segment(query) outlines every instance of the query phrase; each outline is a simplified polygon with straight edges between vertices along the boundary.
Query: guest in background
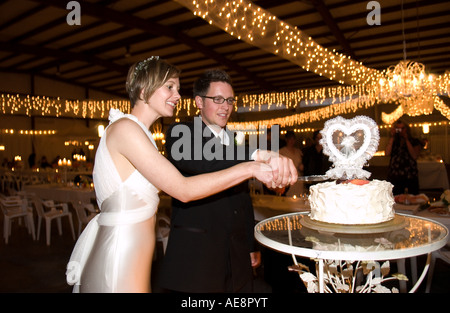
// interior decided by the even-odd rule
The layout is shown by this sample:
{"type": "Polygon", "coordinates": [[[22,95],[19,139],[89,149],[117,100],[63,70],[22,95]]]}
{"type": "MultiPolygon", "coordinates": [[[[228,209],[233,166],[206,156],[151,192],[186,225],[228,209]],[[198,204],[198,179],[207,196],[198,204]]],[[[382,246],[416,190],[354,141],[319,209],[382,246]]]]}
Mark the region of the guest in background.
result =
{"type": "Polygon", "coordinates": [[[41,159],[40,163],[40,167],[44,169],[49,168],[51,168],[52,167],[50,163],[47,160],[46,156],[42,156],[41,159]]]}
{"type": "Polygon", "coordinates": [[[282,147],[285,146],[285,141],[280,139],[280,134],[279,132],[280,126],[276,124],[271,126],[271,127],[266,129],[266,133],[267,147],[261,147],[261,149],[268,150],[276,152],[282,147]],[[272,133],[275,132],[275,134],[272,133]]]}
{"type": "Polygon", "coordinates": [[[30,169],[31,169],[35,168],[36,164],[36,154],[37,153],[33,152],[29,155],[28,160],[28,164],[30,169]]]}
{"type": "MultiPolygon", "coordinates": [[[[285,140],[286,144],[284,147],[280,148],[279,153],[293,160],[294,166],[296,167],[299,177],[302,173],[304,167],[302,161],[303,154],[301,150],[297,146],[297,140],[296,135],[294,131],[287,131],[285,136],[285,140]]],[[[300,180],[293,185],[286,187],[288,189],[285,194],[287,196],[300,195],[303,191],[303,184],[300,180]]]]}
{"type": "Polygon", "coordinates": [[[76,149],[77,148],[74,148],[71,154],[71,159],[74,160],[75,159],[75,155],[79,154],[78,153],[76,149]]]}
{"type": "Polygon", "coordinates": [[[60,155],[58,155],[52,160],[51,165],[53,168],[59,167],[58,166],[58,162],[61,158],[60,155]]]}
{"type": "Polygon", "coordinates": [[[304,149],[303,154],[303,160],[302,158],[304,169],[304,176],[317,175],[324,175],[330,168],[332,164],[329,160],[327,156],[323,153],[323,148],[320,142],[322,135],[320,134],[320,130],[316,130],[313,134],[313,144],[308,147],[304,149]]]}
{"type": "Polygon", "coordinates": [[[6,168],[11,169],[11,168],[13,165],[13,163],[11,162],[5,157],[2,162],[2,168],[6,168]]]}
{"type": "Polygon", "coordinates": [[[302,152],[306,149],[314,144],[313,139],[310,137],[308,137],[304,140],[303,145],[304,145],[302,149],[302,152]]]}
{"type": "Polygon", "coordinates": [[[422,148],[420,140],[412,137],[409,126],[401,120],[397,120],[393,125],[390,132],[390,138],[385,150],[385,155],[390,157],[387,179],[390,182],[394,185],[393,192],[394,195],[402,194],[406,192],[412,194],[419,194],[419,185],[417,161],[416,162],[422,148]]]}

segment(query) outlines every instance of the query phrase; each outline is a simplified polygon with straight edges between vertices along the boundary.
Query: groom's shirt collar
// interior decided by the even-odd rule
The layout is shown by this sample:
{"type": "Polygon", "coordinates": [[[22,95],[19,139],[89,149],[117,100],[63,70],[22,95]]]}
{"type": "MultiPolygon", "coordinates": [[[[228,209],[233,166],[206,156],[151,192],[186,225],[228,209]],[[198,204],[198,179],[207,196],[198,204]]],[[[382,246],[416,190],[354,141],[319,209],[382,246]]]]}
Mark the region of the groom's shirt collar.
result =
{"type": "MultiPolygon", "coordinates": [[[[221,144],[226,145],[228,146],[230,143],[230,139],[228,133],[226,132],[224,128],[221,128],[220,132],[218,132],[212,127],[211,127],[205,123],[206,126],[210,129],[212,133],[215,137],[220,139],[221,143],[221,144]]],[[[201,118],[203,117],[199,116],[201,120],[201,118]]]]}

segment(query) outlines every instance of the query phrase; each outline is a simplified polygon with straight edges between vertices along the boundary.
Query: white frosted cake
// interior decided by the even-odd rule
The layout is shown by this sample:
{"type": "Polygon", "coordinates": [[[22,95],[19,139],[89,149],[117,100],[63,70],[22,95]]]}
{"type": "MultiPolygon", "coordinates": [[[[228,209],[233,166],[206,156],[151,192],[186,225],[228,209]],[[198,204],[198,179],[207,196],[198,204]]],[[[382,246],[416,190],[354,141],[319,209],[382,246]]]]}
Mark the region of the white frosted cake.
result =
{"type": "Polygon", "coordinates": [[[388,221],[394,218],[395,213],[393,208],[394,202],[394,198],[392,192],[393,185],[387,181],[375,180],[370,181],[364,180],[352,180],[341,183],[337,183],[336,181],[317,184],[310,187],[310,191],[309,200],[311,208],[310,219],[328,223],[356,225],[365,224],[374,224],[388,221]]]}

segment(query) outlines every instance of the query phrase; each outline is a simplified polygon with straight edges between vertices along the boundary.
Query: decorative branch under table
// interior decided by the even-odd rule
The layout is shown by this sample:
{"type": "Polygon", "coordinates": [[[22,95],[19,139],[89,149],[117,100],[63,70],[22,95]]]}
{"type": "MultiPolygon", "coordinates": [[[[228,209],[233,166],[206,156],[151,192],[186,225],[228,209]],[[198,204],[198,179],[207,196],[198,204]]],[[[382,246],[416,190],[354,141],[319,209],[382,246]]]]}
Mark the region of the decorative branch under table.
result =
{"type": "MultiPolygon", "coordinates": [[[[427,273],[432,252],[441,248],[447,244],[449,231],[445,226],[432,220],[420,217],[402,214],[396,214],[394,220],[376,225],[342,225],[323,223],[311,220],[308,212],[301,212],[281,215],[266,219],[258,223],[255,227],[255,238],[262,244],[274,250],[292,255],[295,264],[292,268],[301,272],[300,277],[308,288],[309,292],[365,292],[370,292],[372,287],[379,292],[386,289],[379,283],[391,279],[384,277],[389,270],[389,260],[394,260],[408,258],[420,255],[428,254],[427,262],[419,279],[409,292],[415,292],[427,273]],[[316,261],[317,277],[306,271],[303,271],[302,266],[296,263],[296,256],[310,258],[316,261]],[[361,268],[363,273],[369,275],[361,286],[355,286],[355,278],[354,271],[361,268]],[[380,267],[378,261],[385,261],[380,267]]],[[[404,277],[395,276],[396,280],[404,277]]]]}

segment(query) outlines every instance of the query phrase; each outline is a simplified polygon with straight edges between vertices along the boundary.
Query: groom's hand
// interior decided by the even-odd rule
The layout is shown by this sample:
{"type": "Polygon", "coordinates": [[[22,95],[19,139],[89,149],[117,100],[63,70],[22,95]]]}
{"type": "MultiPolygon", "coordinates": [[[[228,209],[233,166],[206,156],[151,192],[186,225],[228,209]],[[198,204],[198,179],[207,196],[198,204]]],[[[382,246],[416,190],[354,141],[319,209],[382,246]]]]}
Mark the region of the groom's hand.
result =
{"type": "Polygon", "coordinates": [[[297,181],[298,177],[297,169],[295,167],[292,160],[290,158],[283,156],[276,152],[265,150],[259,150],[257,156],[256,160],[267,164],[271,166],[273,175],[272,188],[280,188],[285,186],[294,184],[297,181]]]}

